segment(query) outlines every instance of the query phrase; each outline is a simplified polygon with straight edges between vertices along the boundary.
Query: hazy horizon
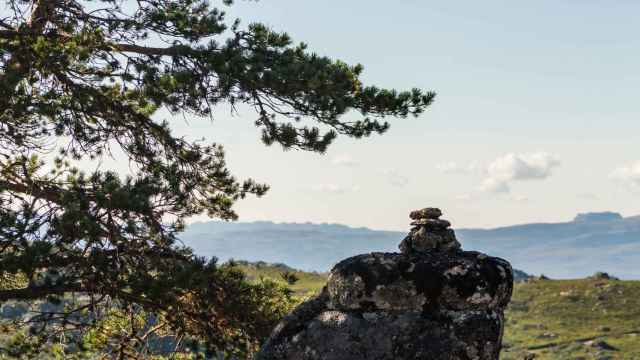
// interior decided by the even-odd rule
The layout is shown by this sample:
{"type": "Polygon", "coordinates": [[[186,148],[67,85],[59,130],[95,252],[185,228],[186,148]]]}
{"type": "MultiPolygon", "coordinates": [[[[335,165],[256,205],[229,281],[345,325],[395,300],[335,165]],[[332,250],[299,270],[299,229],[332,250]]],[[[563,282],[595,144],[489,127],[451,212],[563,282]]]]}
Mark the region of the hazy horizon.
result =
{"type": "MultiPolygon", "coordinates": [[[[195,224],[205,224],[209,222],[234,223],[248,224],[261,223],[272,223],[278,225],[330,225],[345,226],[351,228],[358,229],[362,228],[377,231],[401,232],[410,230],[410,218],[407,222],[407,226],[403,228],[393,229],[382,229],[363,226],[352,225],[336,222],[293,221],[261,220],[251,220],[245,221],[241,220],[235,221],[228,221],[217,219],[207,219],[201,218],[199,219],[195,219],[187,224],[188,227],[195,224]]],[[[525,222],[521,223],[505,224],[489,227],[452,227],[457,230],[467,230],[471,229],[484,230],[492,230],[509,227],[536,224],[553,224],[573,222],[578,215],[591,214],[611,213],[621,215],[623,219],[626,219],[640,217],[640,214],[625,216],[617,212],[611,211],[603,211],[601,212],[594,212],[578,213],[568,220],[560,221],[538,222],[525,222]]]]}

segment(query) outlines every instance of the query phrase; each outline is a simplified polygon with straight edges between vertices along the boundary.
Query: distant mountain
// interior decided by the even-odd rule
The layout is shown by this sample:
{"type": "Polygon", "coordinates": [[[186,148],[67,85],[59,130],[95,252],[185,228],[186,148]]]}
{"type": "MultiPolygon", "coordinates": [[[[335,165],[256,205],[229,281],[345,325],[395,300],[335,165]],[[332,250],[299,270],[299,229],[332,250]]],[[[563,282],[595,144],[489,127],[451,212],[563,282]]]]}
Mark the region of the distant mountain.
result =
{"type": "MultiPolygon", "coordinates": [[[[553,278],[582,278],[600,270],[625,279],[640,279],[640,232],[640,216],[624,218],[618,213],[580,213],[573,221],[562,223],[536,223],[489,229],[456,229],[456,233],[465,250],[477,250],[508,259],[517,268],[532,274],[544,274],[553,278]]],[[[217,256],[222,262],[231,259],[284,263],[292,267],[304,270],[328,271],[335,262],[350,256],[371,251],[397,251],[397,245],[407,233],[390,231],[378,231],[365,228],[354,228],[342,225],[330,224],[253,222],[249,223],[214,222],[192,223],[180,237],[199,254],[205,256],[217,256]]]]}
{"type": "Polygon", "coordinates": [[[336,261],[361,253],[376,251],[397,251],[397,245],[404,235],[400,232],[378,231],[362,228],[352,228],[347,226],[334,224],[300,224],[288,223],[278,224],[269,222],[236,223],[220,222],[192,223],[181,236],[182,240],[199,254],[206,256],[215,256],[222,261],[234,259],[275,263],[283,263],[294,268],[309,271],[328,271],[336,261]]]}
{"type": "Polygon", "coordinates": [[[573,221],[562,223],[543,223],[519,225],[486,230],[474,229],[461,229],[456,232],[464,247],[468,249],[475,249],[508,259],[516,267],[529,273],[544,274],[553,278],[572,278],[588,276],[597,271],[605,271],[622,278],[640,279],[640,216],[625,218],[615,213],[588,213],[578,215],[573,221]]]}
{"type": "Polygon", "coordinates": [[[514,282],[518,283],[527,281],[533,278],[534,277],[521,270],[515,269],[513,269],[513,274],[514,282]]]}

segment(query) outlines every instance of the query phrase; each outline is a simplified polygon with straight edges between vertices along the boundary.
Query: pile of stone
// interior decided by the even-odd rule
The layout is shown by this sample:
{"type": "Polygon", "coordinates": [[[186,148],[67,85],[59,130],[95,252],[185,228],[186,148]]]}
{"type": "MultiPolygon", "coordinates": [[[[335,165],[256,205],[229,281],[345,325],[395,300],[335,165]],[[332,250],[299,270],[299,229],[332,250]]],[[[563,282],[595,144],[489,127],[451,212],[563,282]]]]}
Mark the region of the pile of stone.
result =
{"type": "Polygon", "coordinates": [[[413,228],[400,245],[401,253],[374,253],[358,255],[341,261],[331,270],[327,285],[320,294],[300,305],[279,324],[256,359],[336,360],[393,359],[499,359],[504,323],[504,310],[511,298],[513,274],[510,264],[504,260],[471,251],[462,251],[449,222],[440,219],[441,211],[435,208],[427,208],[410,213],[413,228]]]}
{"type": "Polygon", "coordinates": [[[461,247],[455,236],[453,229],[450,229],[450,222],[440,218],[442,214],[441,210],[436,208],[424,208],[424,209],[413,211],[410,214],[412,228],[409,234],[399,245],[401,252],[407,254],[424,252],[432,250],[439,251],[447,251],[460,249],[461,247]]]}

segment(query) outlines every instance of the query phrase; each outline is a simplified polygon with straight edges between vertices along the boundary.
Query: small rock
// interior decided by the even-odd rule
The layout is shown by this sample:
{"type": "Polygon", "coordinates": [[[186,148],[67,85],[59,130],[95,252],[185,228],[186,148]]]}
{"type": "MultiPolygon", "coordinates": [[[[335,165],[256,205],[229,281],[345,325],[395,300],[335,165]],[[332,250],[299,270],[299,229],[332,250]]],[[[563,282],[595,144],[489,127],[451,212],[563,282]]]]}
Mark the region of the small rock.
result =
{"type": "Polygon", "coordinates": [[[602,350],[612,351],[616,351],[619,350],[615,347],[607,343],[606,341],[602,340],[591,340],[593,341],[589,341],[585,342],[585,345],[590,346],[590,347],[602,350]]]}
{"type": "Polygon", "coordinates": [[[412,211],[410,214],[410,218],[414,220],[423,219],[438,219],[441,215],[442,217],[442,213],[441,209],[428,207],[429,208],[425,208],[418,210],[412,211]]]}
{"type": "Polygon", "coordinates": [[[425,228],[421,228],[409,235],[412,249],[418,252],[425,252],[431,250],[452,250],[461,248],[459,242],[456,240],[455,235],[451,229],[443,232],[428,232],[425,228]]]}
{"type": "Polygon", "coordinates": [[[418,219],[411,222],[412,227],[413,226],[421,226],[425,227],[429,229],[445,229],[449,227],[451,225],[449,221],[442,219],[418,219]]]}
{"type": "Polygon", "coordinates": [[[548,339],[557,337],[558,336],[554,333],[550,332],[546,332],[538,336],[539,339],[548,339]]]}
{"type": "Polygon", "coordinates": [[[546,328],[546,326],[542,324],[523,324],[522,326],[522,330],[534,330],[532,329],[545,330],[546,328]]]}

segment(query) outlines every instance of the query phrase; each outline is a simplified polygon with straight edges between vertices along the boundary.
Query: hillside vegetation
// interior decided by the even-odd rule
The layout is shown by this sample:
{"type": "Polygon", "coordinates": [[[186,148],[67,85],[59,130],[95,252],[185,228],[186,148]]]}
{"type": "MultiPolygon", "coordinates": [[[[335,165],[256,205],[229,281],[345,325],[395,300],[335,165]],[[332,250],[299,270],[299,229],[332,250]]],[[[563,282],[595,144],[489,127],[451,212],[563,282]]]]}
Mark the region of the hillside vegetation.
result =
{"type": "MultiPolygon", "coordinates": [[[[623,281],[601,277],[593,277],[577,280],[560,280],[536,279],[515,284],[513,298],[506,314],[507,319],[502,359],[581,359],[585,360],[598,359],[640,359],[640,281],[623,281]]],[[[293,287],[300,300],[317,291],[324,285],[326,274],[294,271],[299,280],[293,287]]],[[[262,276],[280,279],[282,273],[292,270],[282,265],[271,265],[263,263],[253,264],[240,265],[254,278],[262,276]]]]}
{"type": "MultiPolygon", "coordinates": [[[[572,280],[555,280],[535,278],[515,284],[513,297],[506,314],[504,348],[501,358],[505,360],[542,359],[604,360],[609,359],[640,359],[640,281],[623,281],[603,276],[572,280]]],[[[327,273],[307,272],[296,270],[282,264],[271,264],[263,262],[236,262],[251,280],[266,278],[282,281],[292,276],[298,280],[291,287],[297,300],[301,302],[321,289],[327,278],[327,273]]],[[[0,328],[0,346],[13,336],[0,328]]],[[[11,307],[4,306],[1,317],[11,317],[11,307]]],[[[43,359],[56,358],[44,354],[43,359]]]]}
{"type": "Polygon", "coordinates": [[[537,359],[640,359],[640,281],[622,281],[603,278],[588,278],[576,280],[537,280],[516,284],[512,301],[507,312],[507,323],[504,342],[506,348],[502,359],[522,359],[526,353],[535,353],[537,359]]]}
{"type": "Polygon", "coordinates": [[[278,280],[282,280],[284,274],[288,274],[293,275],[296,279],[295,283],[291,284],[290,288],[299,299],[303,299],[313,295],[317,291],[326,283],[327,277],[327,273],[307,272],[294,269],[282,264],[271,264],[263,262],[238,262],[238,266],[246,273],[249,279],[256,280],[260,277],[263,277],[278,280]]]}

